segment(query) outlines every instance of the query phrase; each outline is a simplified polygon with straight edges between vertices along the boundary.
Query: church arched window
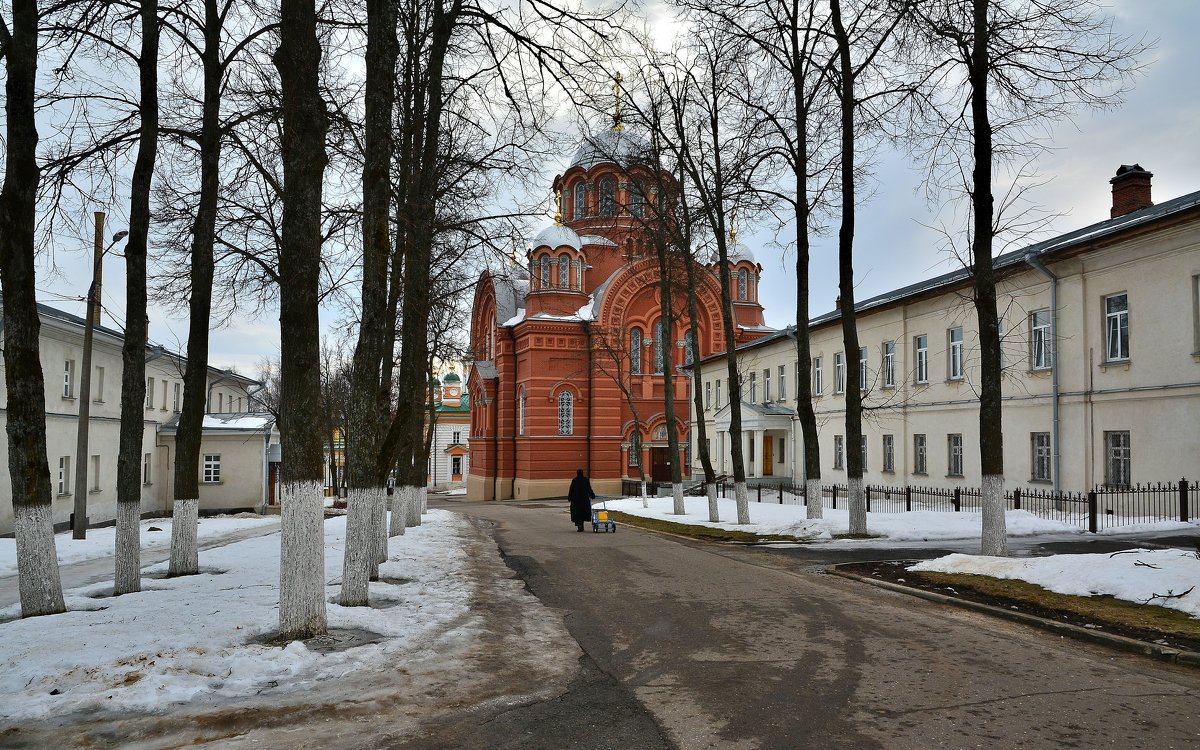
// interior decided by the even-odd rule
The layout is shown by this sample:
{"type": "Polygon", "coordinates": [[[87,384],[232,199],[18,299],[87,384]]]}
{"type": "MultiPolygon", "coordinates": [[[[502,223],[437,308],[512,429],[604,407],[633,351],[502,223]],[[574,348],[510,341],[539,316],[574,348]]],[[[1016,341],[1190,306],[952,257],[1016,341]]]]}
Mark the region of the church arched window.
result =
{"type": "Polygon", "coordinates": [[[693,332],[689,330],[685,333],[684,340],[685,344],[684,351],[684,365],[691,365],[693,362],[693,332]]]}
{"type": "Polygon", "coordinates": [[[639,432],[634,432],[631,437],[629,448],[629,456],[628,465],[631,467],[640,467],[641,463],[641,450],[642,444],[639,432]]]}
{"type": "Polygon", "coordinates": [[[630,331],[630,371],[632,375],[640,375],[642,372],[641,352],[643,343],[642,338],[642,330],[635,328],[630,331]]]}
{"type": "Polygon", "coordinates": [[[631,215],[640,218],[644,217],[645,199],[644,192],[644,188],[640,182],[635,181],[630,183],[630,189],[628,202],[631,215]]]}
{"type": "Polygon", "coordinates": [[[544,289],[549,288],[550,284],[550,255],[542,255],[540,262],[540,271],[539,288],[544,289]]]}
{"type": "Polygon", "coordinates": [[[582,291],[582,283],[583,263],[582,258],[578,260],[574,261],[575,271],[575,289],[582,291]]]}
{"type": "Polygon", "coordinates": [[[569,272],[571,263],[568,255],[564,253],[560,256],[558,266],[558,287],[564,289],[569,288],[569,272]]]}
{"type": "Polygon", "coordinates": [[[524,388],[522,388],[519,395],[518,404],[518,435],[525,435],[525,414],[526,394],[524,388]]]}
{"type": "Polygon", "coordinates": [[[663,321],[659,320],[655,325],[654,334],[654,373],[663,373],[664,335],[663,321]]]}
{"type": "Polygon", "coordinates": [[[563,435],[568,436],[573,434],[573,393],[568,390],[564,390],[559,394],[558,401],[558,427],[559,435],[563,435]]]}
{"type": "Polygon", "coordinates": [[[602,179],[599,184],[599,215],[607,217],[615,216],[616,210],[616,182],[614,178],[610,176],[602,179]]]}
{"type": "Polygon", "coordinates": [[[738,285],[738,300],[748,300],[748,271],[744,268],[738,271],[737,283],[738,285]]]}
{"type": "Polygon", "coordinates": [[[573,216],[574,219],[581,219],[586,217],[587,213],[586,201],[587,197],[587,189],[585,180],[580,180],[574,185],[573,216]]]}

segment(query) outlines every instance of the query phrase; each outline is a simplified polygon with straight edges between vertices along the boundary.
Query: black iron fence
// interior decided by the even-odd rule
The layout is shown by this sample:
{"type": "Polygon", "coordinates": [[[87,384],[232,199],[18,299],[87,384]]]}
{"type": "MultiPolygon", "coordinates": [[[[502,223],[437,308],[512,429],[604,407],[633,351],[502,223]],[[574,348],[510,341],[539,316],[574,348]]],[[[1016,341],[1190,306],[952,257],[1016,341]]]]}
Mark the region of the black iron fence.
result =
{"type": "MultiPolygon", "coordinates": [[[[1200,518],[1200,482],[1181,479],[1176,482],[1149,483],[1123,487],[1099,486],[1088,492],[1057,492],[1032,488],[1018,488],[1005,492],[1006,507],[1011,510],[1024,510],[1039,517],[1077,526],[1095,532],[1105,529],[1168,521],[1188,522],[1200,518]]],[[[939,488],[910,486],[866,485],[865,490],[868,512],[895,513],[918,511],[953,512],[980,512],[980,487],[939,488]]],[[[781,482],[747,487],[750,501],[807,506],[804,485],[781,482]]],[[[848,494],[846,484],[821,485],[822,507],[845,508],[848,494]]],[[[733,483],[718,482],[718,495],[723,498],[733,497],[733,483]]],[[[638,482],[624,482],[626,494],[638,495],[638,482]]]]}

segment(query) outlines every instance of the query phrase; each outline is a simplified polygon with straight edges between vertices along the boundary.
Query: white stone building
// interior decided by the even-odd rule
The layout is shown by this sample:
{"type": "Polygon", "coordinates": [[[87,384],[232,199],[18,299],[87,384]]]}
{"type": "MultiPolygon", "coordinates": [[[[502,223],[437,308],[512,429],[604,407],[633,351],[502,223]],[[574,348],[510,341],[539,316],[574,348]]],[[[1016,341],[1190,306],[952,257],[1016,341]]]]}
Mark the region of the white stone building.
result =
{"type": "MultiPolygon", "coordinates": [[[[79,420],[80,372],[83,361],[84,318],[40,304],[40,356],[46,387],[47,451],[56,528],[68,526],[73,509],[76,471],[86,471],[87,511],[90,525],[109,523],[115,518],[117,449],[119,444],[122,332],[101,326],[94,329],[90,399],[89,455],[81,467],[76,455],[79,420]]],[[[258,414],[253,429],[245,418],[239,421],[238,440],[220,418],[206,417],[201,449],[201,512],[232,509],[261,510],[269,499],[269,446],[280,442],[271,418],[258,414]],[[208,464],[208,482],[204,477],[206,457],[208,464]]],[[[184,358],[160,347],[146,348],[147,393],[144,409],[142,510],[144,515],[170,515],[172,505],[173,426],[182,405],[184,358]]],[[[260,386],[256,380],[232,372],[209,368],[207,411],[213,415],[250,417],[251,397],[260,386]]],[[[7,392],[0,378],[0,493],[0,535],[12,534],[13,512],[5,431],[7,392]]]]}
{"type": "MultiPolygon", "coordinates": [[[[1200,191],[1155,205],[1150,200],[1150,174],[1136,165],[1122,168],[1114,179],[1112,218],[996,258],[1004,363],[1004,458],[1006,487],[1085,491],[1095,486],[1195,479],[1200,472],[1200,191]]],[[[844,383],[847,376],[863,379],[865,480],[872,484],[931,486],[978,485],[978,345],[968,271],[959,270],[858,303],[857,323],[861,352],[844,352],[838,310],[811,320],[814,405],[817,413],[822,481],[845,483],[844,383]]],[[[748,476],[763,481],[803,481],[801,433],[796,413],[797,367],[793,328],[738,347],[737,358],[742,381],[744,445],[748,476]]],[[[727,366],[723,353],[701,362],[707,425],[716,471],[731,474],[727,366]]]]}

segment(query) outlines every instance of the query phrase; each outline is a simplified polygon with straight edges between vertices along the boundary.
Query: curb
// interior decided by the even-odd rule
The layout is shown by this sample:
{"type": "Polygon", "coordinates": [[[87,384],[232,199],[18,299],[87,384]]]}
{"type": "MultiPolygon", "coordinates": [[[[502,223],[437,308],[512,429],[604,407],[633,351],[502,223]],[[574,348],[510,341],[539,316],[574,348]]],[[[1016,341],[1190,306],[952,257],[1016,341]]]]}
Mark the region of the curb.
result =
{"type": "Polygon", "coordinates": [[[1123,636],[1103,632],[1039,617],[1022,612],[1002,608],[870,578],[842,571],[834,567],[828,570],[833,575],[935,602],[955,606],[1050,631],[1060,635],[1103,645],[1112,648],[1186,666],[1200,667],[1200,652],[1177,649],[1123,636]]]}

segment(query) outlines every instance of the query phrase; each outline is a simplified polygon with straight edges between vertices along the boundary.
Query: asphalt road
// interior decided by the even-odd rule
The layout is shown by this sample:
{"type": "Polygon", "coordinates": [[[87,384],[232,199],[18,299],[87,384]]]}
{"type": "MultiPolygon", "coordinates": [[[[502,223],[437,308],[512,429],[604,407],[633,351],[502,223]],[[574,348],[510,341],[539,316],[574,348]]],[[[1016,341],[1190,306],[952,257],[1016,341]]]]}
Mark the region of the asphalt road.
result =
{"type": "MultiPolygon", "coordinates": [[[[622,526],[617,534],[576,533],[560,504],[480,504],[450,501],[437,504],[491,522],[504,559],[543,603],[565,612],[566,626],[602,679],[590,686],[578,682],[554,704],[536,706],[543,718],[577,730],[564,733],[559,747],[611,747],[603,734],[609,721],[620,727],[622,747],[735,748],[885,748],[892,750],[947,748],[1200,748],[1200,672],[1061,638],[1022,626],[822,574],[817,552],[680,541],[622,526]],[[576,731],[588,721],[592,731],[576,731]]],[[[919,548],[934,555],[936,544],[919,548]]]]}

